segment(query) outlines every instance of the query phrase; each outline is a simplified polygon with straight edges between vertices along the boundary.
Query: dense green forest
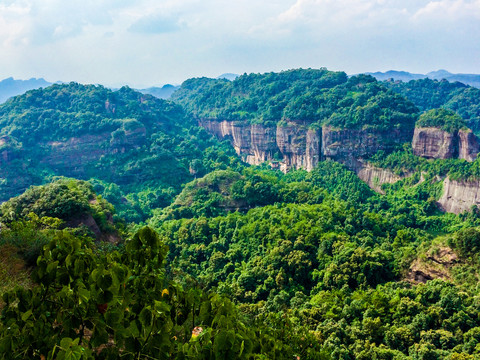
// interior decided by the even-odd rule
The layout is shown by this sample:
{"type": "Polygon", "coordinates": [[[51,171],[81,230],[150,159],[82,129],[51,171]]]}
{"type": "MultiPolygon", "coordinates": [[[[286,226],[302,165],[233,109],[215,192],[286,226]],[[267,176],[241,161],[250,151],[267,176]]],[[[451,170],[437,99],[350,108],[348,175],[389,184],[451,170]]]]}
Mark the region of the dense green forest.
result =
{"type": "Polygon", "coordinates": [[[395,92],[407,98],[411,101],[422,111],[434,109],[440,107],[454,111],[462,117],[473,131],[478,134],[480,130],[480,89],[468,86],[458,82],[449,82],[445,80],[440,80],[422,79],[420,80],[413,80],[408,82],[394,81],[386,81],[382,83],[395,92]]]}
{"type": "Polygon", "coordinates": [[[151,209],[168,205],[180,190],[182,184],[215,169],[240,166],[231,148],[216,141],[193,121],[178,105],[136,92],[126,87],[114,92],[101,86],[72,84],[54,85],[45,89],[34,90],[10,100],[0,106],[0,151],[5,155],[1,164],[0,198],[4,201],[22,192],[31,184],[39,185],[58,176],[70,176],[91,181],[96,191],[116,206],[120,216],[128,221],[141,222],[151,215],[151,209]]]}
{"type": "MultiPolygon", "coordinates": [[[[0,154],[3,203],[0,208],[0,359],[303,359],[456,360],[477,359],[480,355],[479,279],[480,269],[480,211],[476,208],[459,215],[441,212],[436,202],[442,195],[443,176],[454,178],[480,177],[478,160],[471,163],[461,160],[428,160],[414,156],[410,146],[390,154],[379,152],[368,161],[410,176],[394,183],[382,185],[383,194],[376,193],[345,166],[333,161],[321,161],[313,171],[296,170],[284,173],[264,165],[251,167],[241,162],[227,142],[221,143],[196,124],[195,117],[251,121],[267,124],[296,120],[312,126],[327,124],[342,128],[392,129],[418,125],[458,129],[470,120],[438,101],[432,111],[411,102],[368,76],[348,77],[343,73],[308,69],[278,73],[243,75],[233,82],[203,78],[187,80],[174,96],[176,103],[159,100],[126,88],[116,91],[71,83],[28,92],[0,106],[1,142],[0,154]]],[[[455,89],[470,89],[453,83],[455,89]]]]}
{"type": "Polygon", "coordinates": [[[391,91],[370,76],[360,75],[349,78],[344,72],[334,72],[323,69],[300,69],[266,74],[244,74],[233,81],[203,78],[190,79],[184,82],[179,90],[172,95],[172,99],[181,105],[196,118],[258,122],[267,125],[274,125],[282,121],[292,121],[304,123],[312,126],[324,124],[339,128],[370,128],[384,130],[393,128],[406,129],[413,127],[418,109],[409,101],[391,91]]]}

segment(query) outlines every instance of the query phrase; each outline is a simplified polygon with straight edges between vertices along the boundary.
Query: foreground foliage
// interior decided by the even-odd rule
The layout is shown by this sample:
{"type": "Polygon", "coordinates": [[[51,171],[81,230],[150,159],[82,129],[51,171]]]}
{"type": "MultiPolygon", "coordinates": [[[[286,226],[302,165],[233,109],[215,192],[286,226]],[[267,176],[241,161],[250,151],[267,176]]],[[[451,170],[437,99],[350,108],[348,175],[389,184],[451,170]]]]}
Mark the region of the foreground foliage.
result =
{"type": "Polygon", "coordinates": [[[232,302],[217,295],[205,293],[195,288],[185,289],[177,283],[168,280],[163,269],[167,248],[150,228],[143,228],[130,240],[126,242],[125,251],[105,254],[94,254],[91,243],[74,237],[66,232],[57,233],[44,250],[43,255],[38,258],[33,277],[37,285],[29,289],[19,287],[2,295],[5,303],[0,321],[0,359],[47,359],[116,359],[120,357],[127,359],[153,358],[158,359],[182,358],[211,359],[251,358],[260,353],[265,358],[288,359],[298,353],[303,358],[319,358],[323,356],[311,334],[305,333],[301,336],[292,329],[284,319],[274,317],[261,319],[272,326],[267,326],[259,320],[249,320],[240,314],[232,302]]]}

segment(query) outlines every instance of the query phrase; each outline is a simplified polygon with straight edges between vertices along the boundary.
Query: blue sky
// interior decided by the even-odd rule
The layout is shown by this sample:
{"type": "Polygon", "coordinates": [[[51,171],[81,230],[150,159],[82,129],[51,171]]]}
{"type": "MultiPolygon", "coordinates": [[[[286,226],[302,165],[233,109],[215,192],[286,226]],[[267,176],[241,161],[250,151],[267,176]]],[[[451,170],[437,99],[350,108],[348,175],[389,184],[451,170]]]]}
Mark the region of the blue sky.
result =
{"type": "Polygon", "coordinates": [[[298,67],[309,68],[326,67],[333,70],[343,70],[350,74],[370,71],[403,70],[420,73],[443,69],[459,73],[480,73],[480,0],[378,0],[374,1],[360,0],[150,0],[0,0],[0,79],[12,76],[20,79],[43,77],[50,81],[76,81],[84,83],[99,83],[111,86],[128,85],[138,87],[181,82],[189,77],[200,76],[214,77],[226,72],[240,73],[276,71],[298,67]]]}

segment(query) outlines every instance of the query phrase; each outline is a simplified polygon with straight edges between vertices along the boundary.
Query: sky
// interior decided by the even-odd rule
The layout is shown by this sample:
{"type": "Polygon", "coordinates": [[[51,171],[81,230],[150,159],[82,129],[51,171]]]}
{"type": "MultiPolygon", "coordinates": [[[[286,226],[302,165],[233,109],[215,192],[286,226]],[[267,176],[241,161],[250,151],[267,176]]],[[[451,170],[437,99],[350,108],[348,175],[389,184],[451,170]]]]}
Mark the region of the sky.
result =
{"type": "Polygon", "coordinates": [[[269,0],[14,0],[0,0],[0,79],[11,77],[25,79],[42,77],[49,81],[73,81],[111,86],[129,85],[136,88],[168,84],[179,84],[187,78],[203,76],[214,77],[224,73],[259,73],[297,68],[313,68],[326,67],[331,70],[340,70],[352,74],[363,72],[385,71],[393,69],[421,73],[442,69],[455,73],[480,73],[480,0],[269,0]]]}

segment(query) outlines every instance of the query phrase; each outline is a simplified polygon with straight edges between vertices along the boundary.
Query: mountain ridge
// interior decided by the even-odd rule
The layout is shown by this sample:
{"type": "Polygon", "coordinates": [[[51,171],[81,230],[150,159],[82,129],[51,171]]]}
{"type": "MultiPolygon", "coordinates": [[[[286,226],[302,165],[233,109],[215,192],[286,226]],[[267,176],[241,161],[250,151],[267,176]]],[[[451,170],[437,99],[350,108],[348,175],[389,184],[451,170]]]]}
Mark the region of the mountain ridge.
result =
{"type": "Polygon", "coordinates": [[[392,79],[407,82],[411,80],[417,80],[426,78],[436,80],[442,80],[444,79],[453,82],[457,81],[475,87],[480,88],[480,74],[452,73],[448,71],[443,69],[438,69],[440,70],[432,71],[426,74],[422,74],[412,73],[405,71],[390,70],[385,72],[366,72],[362,74],[374,76],[378,80],[382,81],[392,79]]]}

